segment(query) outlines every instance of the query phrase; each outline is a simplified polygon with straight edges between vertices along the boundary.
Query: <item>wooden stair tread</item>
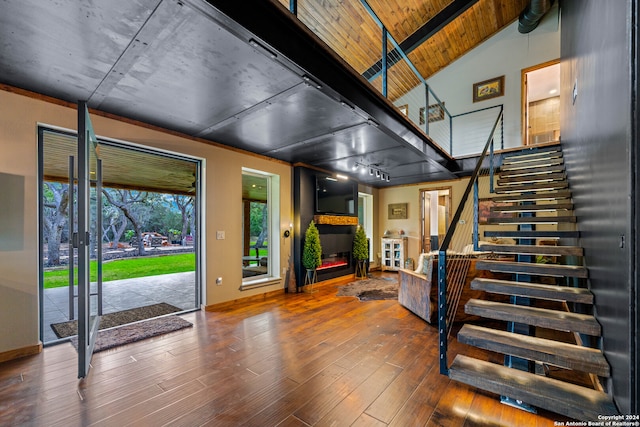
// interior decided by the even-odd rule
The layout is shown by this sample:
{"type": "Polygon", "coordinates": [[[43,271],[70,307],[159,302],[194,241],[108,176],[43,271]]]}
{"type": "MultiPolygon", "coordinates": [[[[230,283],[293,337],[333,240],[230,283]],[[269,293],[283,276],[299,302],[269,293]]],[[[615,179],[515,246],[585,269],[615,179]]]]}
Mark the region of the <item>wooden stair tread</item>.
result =
{"type": "Polygon", "coordinates": [[[563,164],[563,160],[562,157],[551,159],[543,159],[533,160],[525,162],[519,162],[503,163],[500,167],[500,171],[511,171],[518,170],[529,169],[548,166],[554,166],[563,164]]]}
{"type": "Polygon", "coordinates": [[[518,152],[507,153],[503,155],[503,161],[505,160],[523,158],[528,158],[537,157],[545,155],[551,155],[562,154],[562,151],[559,147],[553,146],[552,147],[536,148],[530,148],[524,149],[518,152]]]}
{"type": "Polygon", "coordinates": [[[539,407],[576,419],[583,420],[587,419],[598,420],[598,415],[614,415],[619,414],[611,398],[605,393],[576,385],[522,371],[461,355],[457,355],[452,364],[449,371],[449,378],[477,388],[501,395],[505,395],[532,405],[539,407]]]}
{"type": "Polygon", "coordinates": [[[517,193],[536,192],[543,191],[547,192],[553,190],[560,189],[564,189],[568,188],[568,184],[566,180],[561,181],[545,182],[544,183],[528,184],[515,185],[506,187],[496,187],[494,191],[498,194],[513,193],[517,193]]]}
{"type": "Polygon", "coordinates": [[[565,286],[560,286],[543,284],[528,282],[521,282],[495,279],[479,278],[474,278],[470,284],[470,288],[474,290],[482,290],[491,293],[506,295],[510,295],[550,300],[571,302],[587,304],[593,304],[593,295],[588,289],[565,286]]]}
{"type": "Polygon", "coordinates": [[[500,253],[511,253],[527,255],[568,256],[583,256],[583,248],[576,246],[558,246],[536,245],[519,245],[501,244],[483,243],[479,245],[479,250],[484,251],[488,251],[500,253]]]}
{"type": "Polygon", "coordinates": [[[573,210],[573,203],[545,203],[543,204],[512,205],[506,206],[492,206],[490,209],[491,212],[539,212],[546,211],[551,212],[561,210],[573,210]]]}
{"type": "Polygon", "coordinates": [[[510,170],[501,170],[497,173],[499,178],[506,178],[520,176],[530,176],[564,171],[564,165],[560,164],[555,165],[530,168],[526,169],[510,170]]]}
{"type": "Polygon", "coordinates": [[[509,238],[521,239],[530,238],[546,238],[550,239],[569,238],[576,238],[580,237],[580,231],[560,231],[556,230],[546,231],[510,230],[484,230],[484,237],[509,238]]]}
{"type": "Polygon", "coordinates": [[[476,269],[481,270],[487,270],[497,272],[555,276],[565,277],[588,278],[588,272],[587,268],[580,266],[553,264],[539,264],[527,262],[494,261],[490,260],[478,260],[476,263],[476,269]]]}
{"type": "Polygon", "coordinates": [[[512,155],[503,157],[501,164],[512,164],[525,162],[529,162],[541,160],[547,160],[559,158],[562,158],[563,156],[562,152],[558,151],[552,152],[543,152],[526,154],[518,155],[512,155]]]}
{"type": "Polygon", "coordinates": [[[527,194],[516,194],[497,196],[492,197],[491,200],[495,202],[512,202],[519,203],[517,202],[538,201],[554,201],[566,199],[571,199],[571,192],[568,190],[559,190],[557,191],[543,192],[527,194]]]}
{"type": "Polygon", "coordinates": [[[577,221],[574,215],[568,216],[547,216],[539,217],[527,216],[511,217],[489,216],[487,219],[487,224],[532,224],[565,223],[574,223],[577,221]]]}
{"type": "Polygon", "coordinates": [[[462,343],[492,351],[536,361],[564,368],[590,373],[604,377],[610,377],[610,367],[600,350],[563,342],[507,332],[473,325],[465,324],[457,335],[457,340],[462,343]]]}
{"type": "Polygon", "coordinates": [[[528,176],[524,176],[508,177],[501,178],[497,181],[498,186],[510,185],[528,182],[529,183],[539,182],[560,181],[566,179],[566,176],[564,172],[559,173],[537,174],[528,176]]]}
{"type": "Polygon", "coordinates": [[[510,321],[556,330],[582,333],[593,336],[600,336],[601,332],[600,325],[593,316],[569,312],[495,302],[475,299],[470,299],[465,306],[465,313],[497,320],[510,321]]]}

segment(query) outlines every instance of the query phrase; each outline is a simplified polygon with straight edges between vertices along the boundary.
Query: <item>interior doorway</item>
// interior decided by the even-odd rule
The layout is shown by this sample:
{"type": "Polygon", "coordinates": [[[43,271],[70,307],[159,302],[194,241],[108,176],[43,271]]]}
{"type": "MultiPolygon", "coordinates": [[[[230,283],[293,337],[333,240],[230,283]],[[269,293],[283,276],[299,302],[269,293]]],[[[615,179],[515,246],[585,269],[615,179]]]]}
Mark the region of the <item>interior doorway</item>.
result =
{"type": "Polygon", "coordinates": [[[561,134],[560,129],[560,66],[559,59],[528,68],[522,70],[523,116],[522,124],[523,134],[523,145],[533,145],[556,142],[560,141],[561,134]]]}
{"type": "Polygon", "coordinates": [[[420,196],[421,218],[421,252],[426,253],[438,249],[445,236],[451,221],[451,187],[445,187],[433,189],[420,189],[420,196]]]}
{"type": "MultiPolygon", "coordinates": [[[[102,251],[102,286],[93,285],[96,279],[92,277],[91,303],[103,314],[103,327],[115,326],[156,316],[196,309],[200,306],[199,252],[200,160],[181,155],[99,138],[98,149],[102,163],[102,206],[100,219],[91,225],[97,229],[96,237],[91,240],[89,248],[92,263],[99,262],[98,249],[102,251]]],[[[38,130],[39,152],[40,220],[40,338],[46,345],[67,340],[77,331],[78,307],[77,266],[78,252],[72,239],[77,220],[72,214],[77,203],[75,169],[70,159],[77,151],[77,137],[75,132],[41,126],[38,130]]]]}

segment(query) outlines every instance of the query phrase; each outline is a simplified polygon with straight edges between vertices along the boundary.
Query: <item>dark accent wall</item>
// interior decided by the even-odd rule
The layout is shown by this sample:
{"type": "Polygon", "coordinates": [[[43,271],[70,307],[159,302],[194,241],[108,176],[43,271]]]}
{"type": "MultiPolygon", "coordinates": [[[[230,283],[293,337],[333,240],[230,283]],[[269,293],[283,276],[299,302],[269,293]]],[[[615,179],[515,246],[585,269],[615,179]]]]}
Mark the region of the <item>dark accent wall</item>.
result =
{"type": "MultiPolygon", "coordinates": [[[[304,234],[308,225],[313,219],[315,212],[316,175],[317,171],[296,165],[294,169],[294,190],[293,194],[294,202],[294,246],[293,255],[297,286],[301,287],[304,282],[305,270],[301,263],[304,240],[304,234]]],[[[324,254],[343,252],[351,252],[355,233],[356,227],[343,225],[338,226],[328,225],[317,225],[324,254]]],[[[352,258],[348,266],[317,271],[317,280],[321,281],[355,273],[355,265],[352,258]]],[[[358,212],[357,199],[356,200],[355,212],[358,212]]]]}
{"type": "Polygon", "coordinates": [[[612,378],[607,384],[613,393],[615,401],[621,413],[638,414],[637,341],[637,288],[636,253],[638,220],[636,216],[637,202],[636,102],[637,76],[635,33],[637,22],[636,1],[566,0],[561,3],[561,136],[569,181],[572,189],[581,240],[590,277],[589,285],[595,296],[595,314],[602,326],[603,334],[602,346],[606,357],[612,368],[612,378]]]}

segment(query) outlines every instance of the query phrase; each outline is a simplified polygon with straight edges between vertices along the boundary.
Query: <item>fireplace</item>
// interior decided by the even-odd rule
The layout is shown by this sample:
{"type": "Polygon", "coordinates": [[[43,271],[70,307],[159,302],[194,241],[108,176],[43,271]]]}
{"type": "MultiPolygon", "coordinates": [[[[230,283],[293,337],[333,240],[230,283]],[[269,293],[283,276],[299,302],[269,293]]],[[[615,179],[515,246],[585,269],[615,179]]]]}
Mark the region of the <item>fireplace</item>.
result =
{"type": "Polygon", "coordinates": [[[337,252],[339,253],[325,254],[322,255],[322,262],[321,266],[316,269],[325,271],[329,269],[344,267],[350,267],[350,262],[351,256],[350,252],[337,252]]]}

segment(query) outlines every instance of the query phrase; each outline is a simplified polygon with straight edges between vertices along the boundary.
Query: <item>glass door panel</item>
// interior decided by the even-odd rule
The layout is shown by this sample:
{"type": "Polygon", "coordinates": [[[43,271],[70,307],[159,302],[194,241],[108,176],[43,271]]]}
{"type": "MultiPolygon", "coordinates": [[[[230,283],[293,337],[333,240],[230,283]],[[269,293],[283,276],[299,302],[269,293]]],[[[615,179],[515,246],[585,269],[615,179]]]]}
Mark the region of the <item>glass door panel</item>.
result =
{"type": "Polygon", "coordinates": [[[74,238],[78,251],[78,378],[84,378],[88,373],[98,330],[101,312],[101,274],[102,254],[100,241],[101,237],[101,166],[99,158],[98,143],[90,119],[86,102],[80,101],[78,107],[78,201],[77,210],[78,232],[74,238]],[[95,264],[91,264],[91,258],[95,258],[95,264]]]}

